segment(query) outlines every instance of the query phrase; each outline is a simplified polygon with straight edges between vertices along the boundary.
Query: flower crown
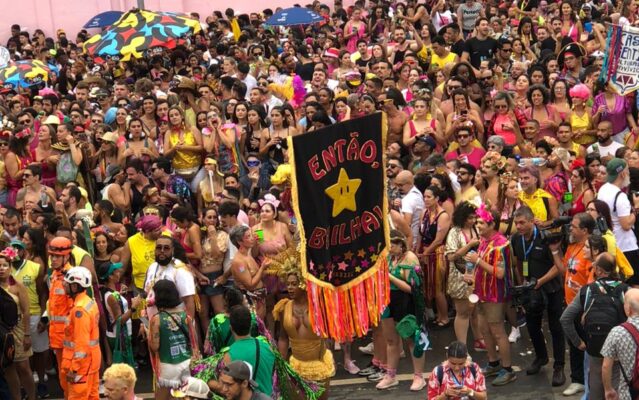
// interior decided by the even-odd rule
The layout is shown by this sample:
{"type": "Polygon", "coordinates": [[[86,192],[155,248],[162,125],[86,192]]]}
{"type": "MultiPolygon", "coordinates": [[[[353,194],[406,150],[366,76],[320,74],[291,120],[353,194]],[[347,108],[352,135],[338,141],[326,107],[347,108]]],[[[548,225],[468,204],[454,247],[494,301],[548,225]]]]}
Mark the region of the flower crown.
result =
{"type": "Polygon", "coordinates": [[[516,180],[517,179],[517,175],[511,172],[507,172],[499,175],[499,183],[504,186],[508,185],[512,180],[516,180]]]}
{"type": "Polygon", "coordinates": [[[17,258],[19,257],[17,250],[16,250],[12,247],[7,247],[1,251],[0,255],[5,257],[12,261],[17,258]]]}
{"type": "Polygon", "coordinates": [[[493,221],[493,216],[489,208],[490,207],[487,207],[485,203],[482,203],[479,208],[477,208],[475,212],[478,217],[484,221],[484,222],[489,223],[493,221]]]}
{"type": "Polygon", "coordinates": [[[481,165],[488,164],[489,167],[495,170],[502,170],[506,165],[507,159],[499,153],[495,151],[488,151],[481,160],[481,165]]]}
{"type": "Polygon", "coordinates": [[[24,129],[14,134],[16,139],[20,139],[25,137],[29,137],[31,134],[31,129],[29,128],[24,128],[24,129]]]}

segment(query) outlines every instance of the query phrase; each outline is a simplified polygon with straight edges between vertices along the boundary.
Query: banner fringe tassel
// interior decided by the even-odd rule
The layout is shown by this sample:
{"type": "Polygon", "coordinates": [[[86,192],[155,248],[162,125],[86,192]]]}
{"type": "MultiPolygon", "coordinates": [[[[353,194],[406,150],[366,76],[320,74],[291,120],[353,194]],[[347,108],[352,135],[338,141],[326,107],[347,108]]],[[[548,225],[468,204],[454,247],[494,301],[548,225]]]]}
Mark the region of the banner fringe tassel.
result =
{"type": "Polygon", "coordinates": [[[390,284],[388,276],[388,267],[386,251],[380,254],[375,268],[375,272],[351,286],[339,289],[318,284],[311,279],[307,280],[307,290],[311,324],[318,335],[324,338],[331,337],[341,343],[351,341],[353,337],[361,337],[366,335],[370,327],[378,325],[382,313],[390,301],[390,284]]]}

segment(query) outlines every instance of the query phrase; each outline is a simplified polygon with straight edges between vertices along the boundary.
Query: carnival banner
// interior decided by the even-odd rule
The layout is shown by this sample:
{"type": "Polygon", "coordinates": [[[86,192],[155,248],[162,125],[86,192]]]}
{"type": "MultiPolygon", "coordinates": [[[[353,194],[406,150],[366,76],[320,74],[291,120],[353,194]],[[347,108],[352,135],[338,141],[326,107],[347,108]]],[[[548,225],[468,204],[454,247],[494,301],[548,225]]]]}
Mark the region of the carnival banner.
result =
{"type": "Polygon", "coordinates": [[[614,89],[621,95],[626,95],[638,89],[639,89],[639,28],[629,26],[609,25],[606,46],[606,53],[603,67],[599,78],[605,81],[610,81],[614,89]]]}
{"type": "Polygon", "coordinates": [[[293,202],[301,235],[301,259],[303,272],[306,279],[311,322],[316,333],[324,337],[331,337],[342,342],[356,336],[364,336],[370,327],[378,323],[380,314],[389,301],[389,287],[386,254],[389,232],[387,217],[388,213],[385,185],[384,153],[386,136],[385,114],[377,113],[330,126],[298,136],[289,138],[289,160],[292,166],[292,186],[293,202]]]}

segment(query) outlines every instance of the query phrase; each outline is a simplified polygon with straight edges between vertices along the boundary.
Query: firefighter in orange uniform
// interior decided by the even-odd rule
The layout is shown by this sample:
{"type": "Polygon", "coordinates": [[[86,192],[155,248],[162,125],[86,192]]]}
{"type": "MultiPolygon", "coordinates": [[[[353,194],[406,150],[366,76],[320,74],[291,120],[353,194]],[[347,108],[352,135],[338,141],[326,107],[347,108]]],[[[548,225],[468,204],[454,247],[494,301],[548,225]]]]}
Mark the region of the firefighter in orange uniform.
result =
{"type": "MultiPolygon", "coordinates": [[[[48,251],[50,258],[53,271],[48,281],[49,291],[49,297],[47,305],[47,315],[49,323],[49,330],[50,348],[54,351],[56,358],[59,374],[62,369],[62,353],[65,327],[73,302],[71,298],[66,294],[64,287],[64,277],[68,269],[71,269],[69,262],[73,245],[69,239],[62,237],[57,237],[51,240],[48,251]]],[[[66,393],[66,381],[60,378],[60,385],[66,393]]]]}
{"type": "Polygon", "coordinates": [[[92,275],[86,267],[73,267],[67,271],[64,280],[64,287],[69,297],[73,299],[73,305],[70,311],[68,321],[65,327],[63,346],[61,380],[66,380],[67,389],[64,397],[69,400],[99,400],[99,370],[101,363],[101,352],[99,342],[100,333],[99,324],[99,310],[96,302],[87,295],[86,289],[91,287],[92,275]]]}

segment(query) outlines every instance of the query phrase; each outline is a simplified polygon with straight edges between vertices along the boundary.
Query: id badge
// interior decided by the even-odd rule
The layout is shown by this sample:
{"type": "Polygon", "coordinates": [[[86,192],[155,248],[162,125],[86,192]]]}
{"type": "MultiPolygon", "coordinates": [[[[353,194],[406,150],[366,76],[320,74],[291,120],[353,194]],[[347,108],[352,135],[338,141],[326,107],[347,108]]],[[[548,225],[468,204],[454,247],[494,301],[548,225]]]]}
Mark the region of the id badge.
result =
{"type": "Polygon", "coordinates": [[[528,269],[528,261],[523,261],[523,275],[524,277],[528,277],[529,272],[528,269]]]}

